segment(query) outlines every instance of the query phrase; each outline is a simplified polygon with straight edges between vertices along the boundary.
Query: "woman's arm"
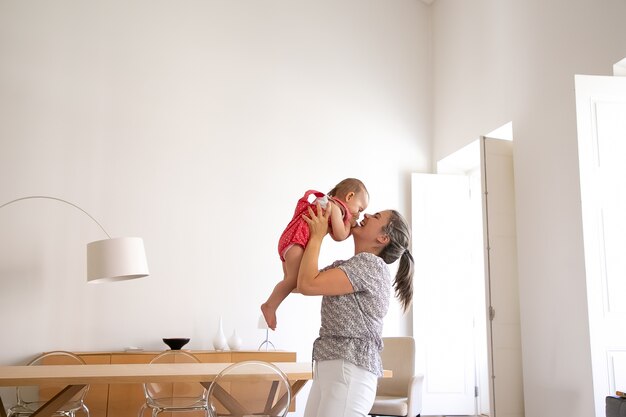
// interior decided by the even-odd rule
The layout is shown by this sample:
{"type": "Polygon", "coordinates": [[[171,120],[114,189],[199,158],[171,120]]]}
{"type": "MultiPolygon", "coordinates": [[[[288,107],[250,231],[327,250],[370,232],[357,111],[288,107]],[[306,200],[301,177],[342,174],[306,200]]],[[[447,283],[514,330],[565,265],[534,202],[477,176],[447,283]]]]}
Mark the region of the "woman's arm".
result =
{"type": "Polygon", "coordinates": [[[319,255],[322,241],[324,237],[328,232],[328,220],[333,206],[331,202],[323,213],[318,203],[317,215],[309,207],[309,217],[303,214],[303,219],[309,224],[310,236],[302,258],[298,275],[297,284],[298,291],[304,295],[341,295],[355,292],[346,274],[341,269],[335,268],[320,272],[318,266],[319,255]]]}

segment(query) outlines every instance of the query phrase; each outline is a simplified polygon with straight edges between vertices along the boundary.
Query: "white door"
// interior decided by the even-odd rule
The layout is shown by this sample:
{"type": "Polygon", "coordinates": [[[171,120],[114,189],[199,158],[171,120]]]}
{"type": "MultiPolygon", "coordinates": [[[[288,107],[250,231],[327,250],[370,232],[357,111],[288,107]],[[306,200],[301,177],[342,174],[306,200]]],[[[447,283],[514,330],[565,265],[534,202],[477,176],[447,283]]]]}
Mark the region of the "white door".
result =
{"type": "Polygon", "coordinates": [[[412,179],[413,229],[413,249],[416,259],[414,318],[414,335],[416,339],[418,371],[425,373],[423,415],[468,415],[479,414],[494,417],[524,417],[519,304],[517,270],[513,155],[513,143],[508,140],[482,138],[437,163],[439,171],[459,174],[414,174],[412,179]],[[494,313],[488,321],[489,311],[494,313]]]}
{"type": "Polygon", "coordinates": [[[524,417],[520,315],[517,264],[516,225],[513,157],[513,142],[504,140],[482,138],[481,142],[484,240],[487,244],[485,249],[485,270],[487,306],[491,312],[489,329],[489,365],[491,378],[491,403],[489,415],[493,417],[524,417]]]}
{"type": "Polygon", "coordinates": [[[475,361],[473,327],[474,307],[472,294],[474,281],[468,273],[471,269],[472,259],[472,222],[469,204],[469,178],[463,175],[412,174],[412,220],[413,226],[412,247],[415,259],[414,299],[413,304],[413,327],[416,344],[416,371],[425,375],[423,395],[422,415],[471,415],[475,413],[475,361]]]}
{"type": "Polygon", "coordinates": [[[576,76],[575,82],[578,131],[578,142],[585,259],[592,361],[592,367],[596,417],[604,416],[605,399],[606,395],[614,395],[616,390],[626,391],[626,332],[624,328],[626,316],[626,174],[624,169],[626,157],[626,77],[594,76],[576,76]]]}

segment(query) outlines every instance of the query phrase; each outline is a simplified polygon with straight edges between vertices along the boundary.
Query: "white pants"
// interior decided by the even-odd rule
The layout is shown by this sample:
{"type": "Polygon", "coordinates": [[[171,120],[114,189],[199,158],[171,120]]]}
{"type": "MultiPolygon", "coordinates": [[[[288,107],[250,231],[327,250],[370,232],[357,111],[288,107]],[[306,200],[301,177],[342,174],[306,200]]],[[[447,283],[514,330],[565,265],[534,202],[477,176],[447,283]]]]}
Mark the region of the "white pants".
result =
{"type": "Polygon", "coordinates": [[[375,398],[378,379],[376,375],[347,361],[339,359],[339,360],[320,361],[315,363],[313,382],[306,405],[304,417],[363,417],[367,416],[373,404],[375,398]]]}

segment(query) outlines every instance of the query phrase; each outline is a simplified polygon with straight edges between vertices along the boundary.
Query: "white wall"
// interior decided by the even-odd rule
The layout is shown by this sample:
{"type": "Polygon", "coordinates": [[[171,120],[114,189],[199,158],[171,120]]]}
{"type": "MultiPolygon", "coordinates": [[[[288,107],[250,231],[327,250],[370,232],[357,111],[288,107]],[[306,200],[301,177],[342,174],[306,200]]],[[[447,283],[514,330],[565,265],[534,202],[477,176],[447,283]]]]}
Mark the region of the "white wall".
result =
{"type": "MultiPolygon", "coordinates": [[[[278,236],[291,216],[296,201],[308,187],[326,191],[345,176],[361,177],[371,192],[370,211],[396,207],[409,215],[409,173],[430,170],[430,9],[418,0],[301,0],[191,0],[33,1],[1,0],[0,9],[0,203],[31,194],[53,195],[74,202],[92,214],[113,236],[143,236],[152,273],[148,279],[105,285],[85,284],[84,244],[105,237],[81,212],[53,201],[25,201],[0,210],[0,324],[2,344],[0,363],[18,363],[45,349],[98,350],[135,346],[162,350],[162,336],[190,336],[189,349],[209,349],[221,314],[227,334],[236,328],[246,347],[256,348],[265,334],[256,328],[260,306],[282,274],[276,250],[278,236]]],[[[279,311],[279,329],[270,337],[279,348],[297,351],[299,360],[309,361],[311,344],[317,334],[319,299],[290,296],[279,311]]],[[[387,321],[386,334],[406,334],[411,326],[395,306],[387,321]]],[[[324,262],[352,253],[352,242],[328,242],[323,251],[324,262]]]]}
{"type": "Polygon", "coordinates": [[[439,0],[433,4],[434,98],[434,161],[439,159],[508,121],[513,121],[519,272],[521,307],[525,409],[527,417],[563,416],[588,417],[594,414],[586,299],[579,190],[574,88],[574,74],[610,74],[614,63],[626,56],[626,2],[619,0],[596,1],[590,0],[478,0],[470,2],[439,0]]]}

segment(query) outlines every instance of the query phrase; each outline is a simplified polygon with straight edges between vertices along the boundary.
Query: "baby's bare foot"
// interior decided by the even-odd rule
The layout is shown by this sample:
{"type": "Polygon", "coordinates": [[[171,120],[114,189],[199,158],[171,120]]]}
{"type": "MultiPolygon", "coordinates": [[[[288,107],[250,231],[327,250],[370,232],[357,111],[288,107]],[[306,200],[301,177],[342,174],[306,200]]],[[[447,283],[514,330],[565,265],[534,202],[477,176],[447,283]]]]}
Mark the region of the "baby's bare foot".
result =
{"type": "Polygon", "coordinates": [[[267,324],[270,329],[275,330],[276,326],[276,309],[271,307],[266,303],[265,303],[261,305],[261,309],[265,320],[267,324]]]}

